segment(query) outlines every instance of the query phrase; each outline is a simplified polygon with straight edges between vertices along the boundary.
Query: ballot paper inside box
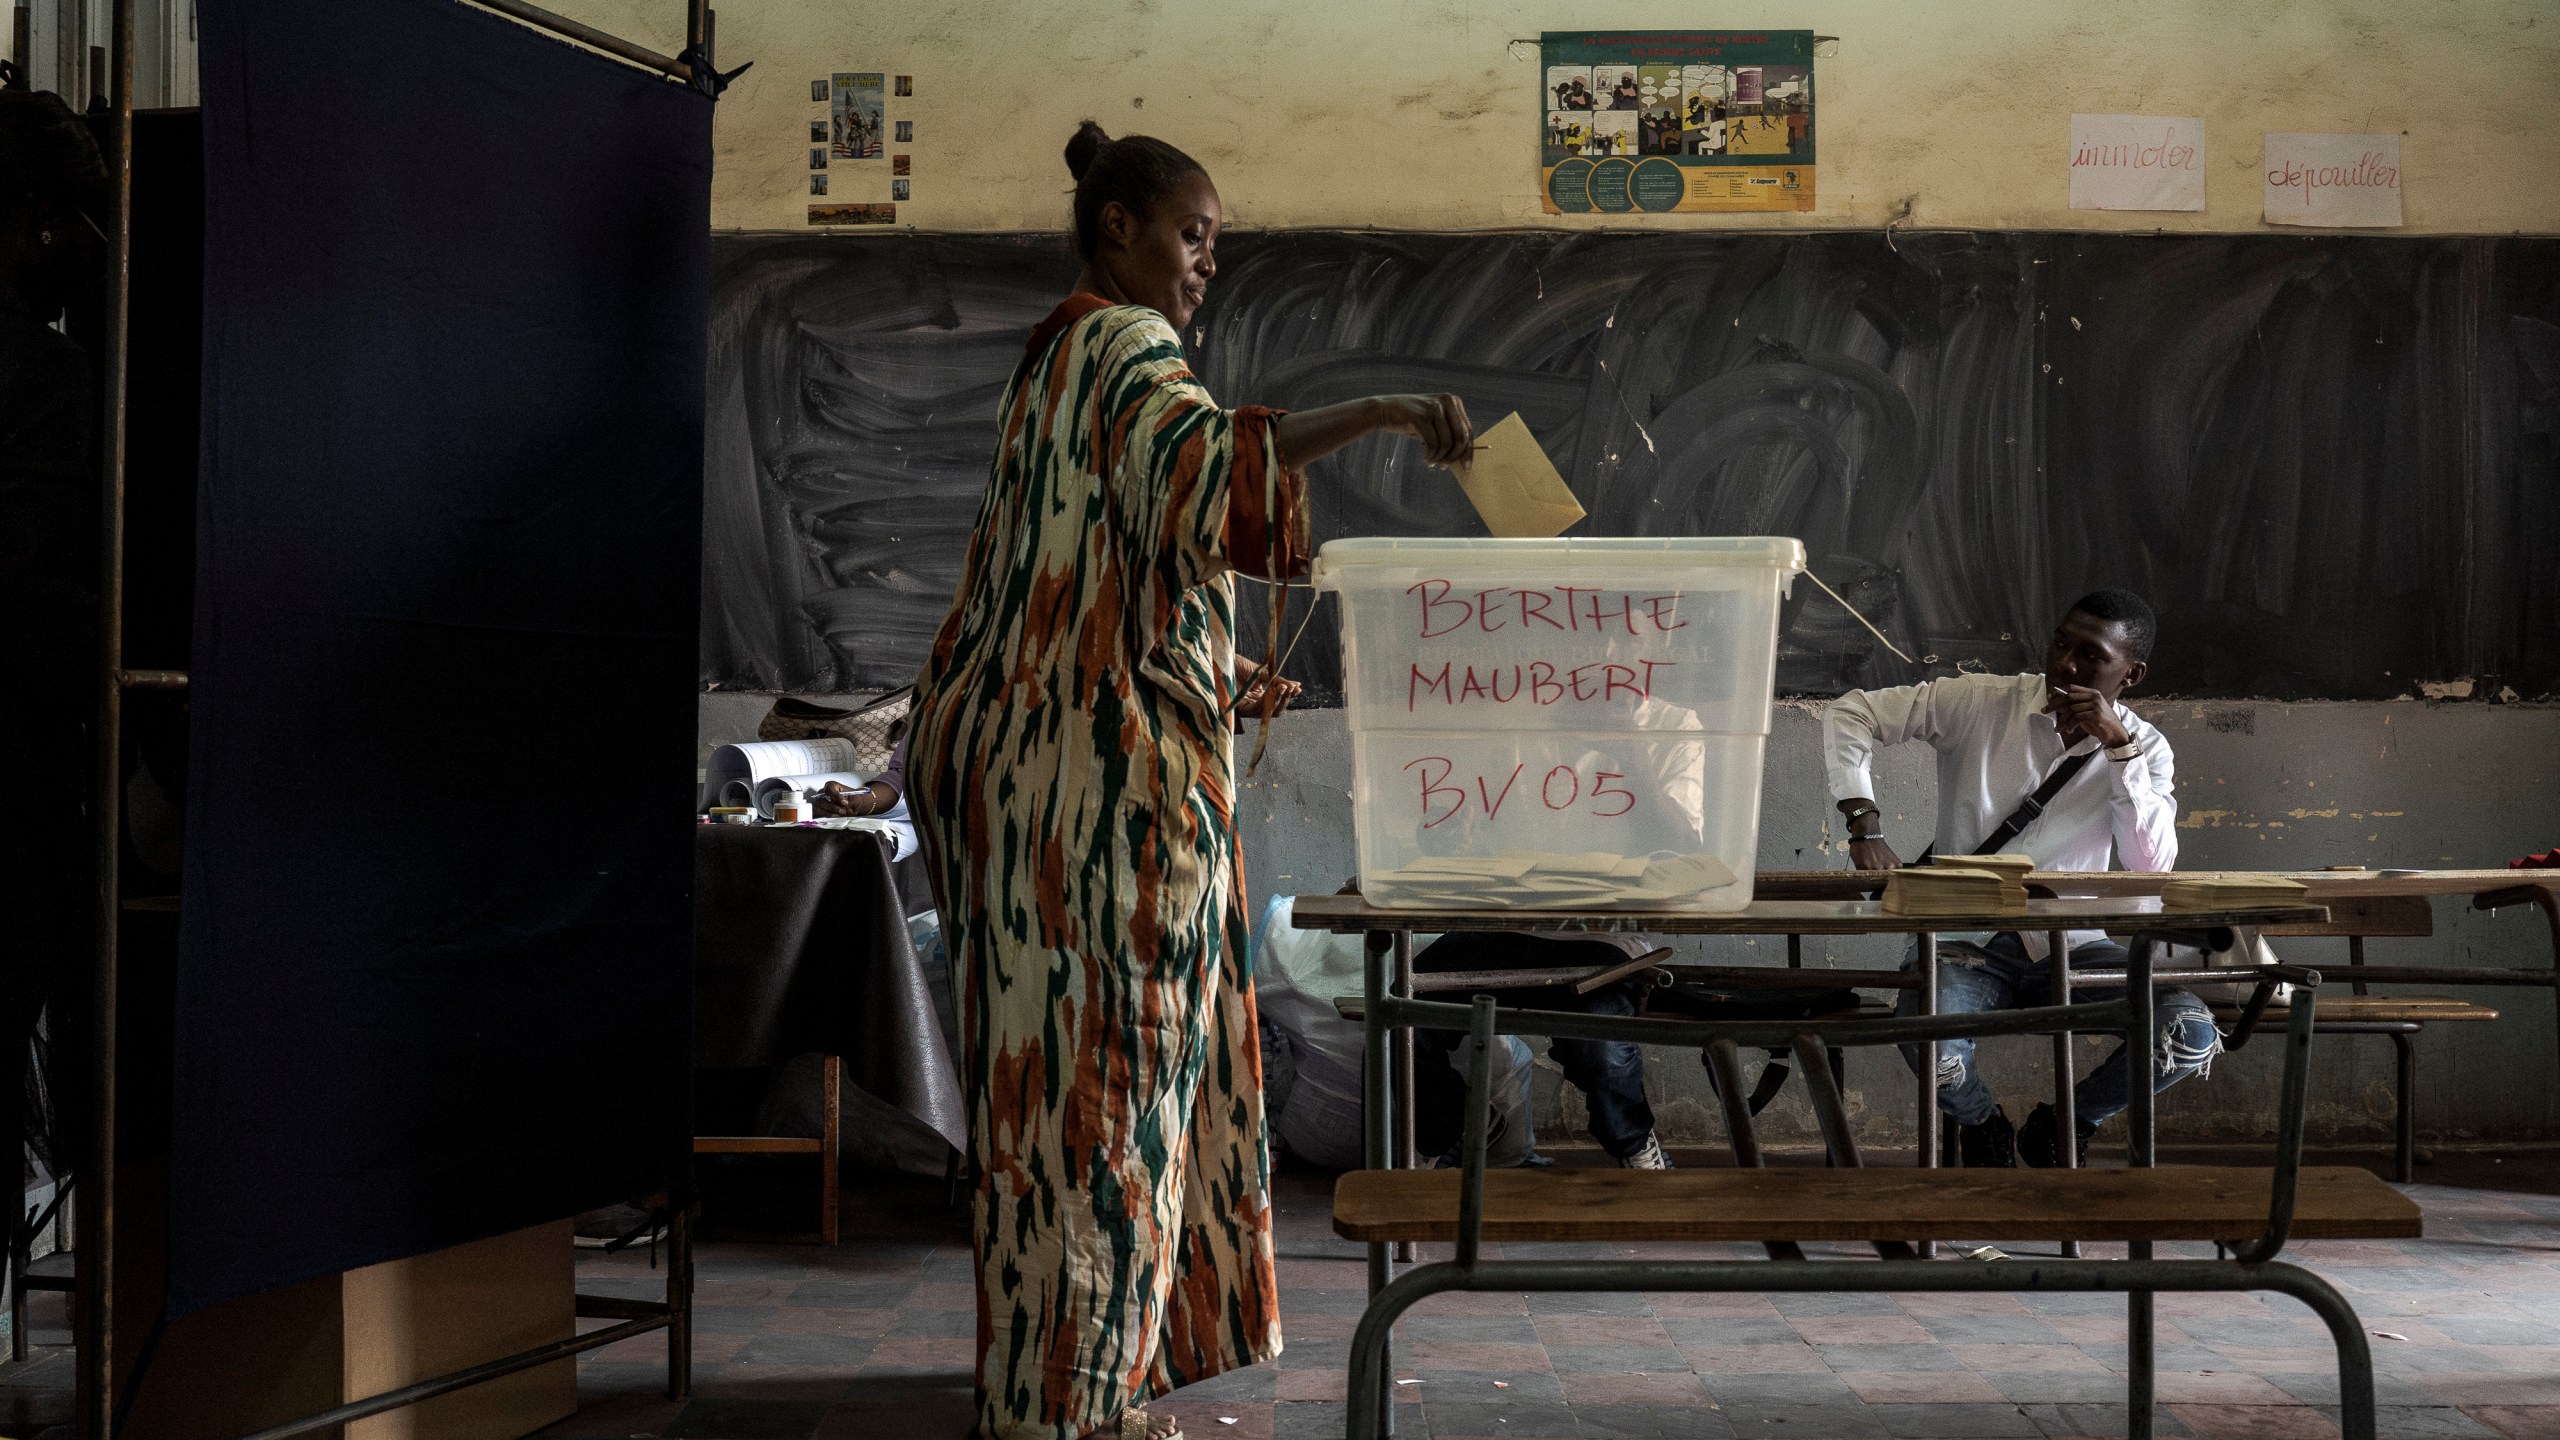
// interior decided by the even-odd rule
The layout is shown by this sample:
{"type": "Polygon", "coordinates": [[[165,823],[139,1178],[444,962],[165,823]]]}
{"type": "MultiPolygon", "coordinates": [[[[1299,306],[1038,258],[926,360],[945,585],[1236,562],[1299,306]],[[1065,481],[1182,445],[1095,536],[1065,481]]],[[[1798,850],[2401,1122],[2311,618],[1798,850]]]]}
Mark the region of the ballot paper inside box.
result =
{"type": "Polygon", "coordinates": [[[1363,893],[1373,904],[1401,906],[1734,909],[1749,900],[1764,736],[1686,732],[1424,731],[1386,730],[1354,735],[1355,802],[1363,893]]]}
{"type": "Polygon", "coordinates": [[[1374,904],[1409,906],[1737,909],[1749,900],[1779,606],[1803,555],[1793,539],[1682,537],[1657,539],[1350,540],[1327,544],[1316,563],[1316,583],[1342,599],[1346,706],[1354,743],[1355,817],[1364,892],[1374,904]]]}

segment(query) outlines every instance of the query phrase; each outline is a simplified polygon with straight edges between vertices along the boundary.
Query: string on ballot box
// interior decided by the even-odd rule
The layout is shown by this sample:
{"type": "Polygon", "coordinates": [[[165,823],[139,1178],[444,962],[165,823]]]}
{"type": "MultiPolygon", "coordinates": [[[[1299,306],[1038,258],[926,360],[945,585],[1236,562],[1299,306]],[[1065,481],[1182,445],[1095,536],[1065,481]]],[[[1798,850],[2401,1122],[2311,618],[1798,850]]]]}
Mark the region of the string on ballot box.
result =
{"type": "Polygon", "coordinates": [[[1809,566],[1802,572],[1804,577],[1837,603],[1891,652],[1907,663],[1915,664],[1919,663],[1897,646],[1877,627],[1843,597],[1822,581],[1809,566]]]}
{"type": "MultiPolygon", "coordinates": [[[[1276,684],[1312,620],[1319,600],[1311,586],[1306,589],[1310,599],[1304,616],[1285,647],[1279,646],[1277,638],[1292,586],[1286,579],[1276,581],[1236,571],[1238,577],[1274,589],[1271,634],[1266,644],[1265,685],[1276,684]]],[[[1273,710],[1266,708],[1262,715],[1256,744],[1246,772],[1246,779],[1251,779],[1265,753],[1273,710]]]]}

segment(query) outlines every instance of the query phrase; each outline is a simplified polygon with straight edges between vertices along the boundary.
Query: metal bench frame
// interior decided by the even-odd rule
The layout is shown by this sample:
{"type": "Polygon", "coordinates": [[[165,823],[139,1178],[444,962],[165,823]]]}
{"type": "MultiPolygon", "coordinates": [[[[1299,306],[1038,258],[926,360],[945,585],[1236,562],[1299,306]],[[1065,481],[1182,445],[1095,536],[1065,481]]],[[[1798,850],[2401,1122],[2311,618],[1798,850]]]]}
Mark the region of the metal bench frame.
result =
{"type": "MultiPolygon", "coordinates": [[[[1920,1260],[1901,1242],[1878,1242],[1878,1261],[1806,1261],[1790,1242],[1771,1236],[1772,1261],[1486,1260],[1480,1256],[1489,1114],[1491,1040],[1498,1033],[1632,1041],[1703,1050],[1723,1070],[1741,1047],[1786,1047],[1809,1059],[1828,1047],[1913,1044],[1960,1038],[2122,1029],[2143,1076],[2154,1070],[2154,950],[2163,943],[2195,944],[2198,937],[2150,931],[2134,937],[2124,996],[2117,1000],[1973,1014],[1770,1022],[1700,1022],[1501,1009],[1482,995],[1469,1007],[1381,994],[1374,965],[1365,1007],[1370,1095],[1385,1094],[1386,1029],[1393,1025],[1469,1031],[1473,1040],[1455,1257],[1387,1278],[1380,1244],[1372,1247],[1372,1294],[1350,1344],[1346,1435],[1357,1440],[1392,1434],[1394,1402],[1388,1352],[1393,1325],[1412,1304],[1443,1292],[2120,1292],[2128,1296],[2128,1436],[2149,1440],[2156,1414],[2153,1295],[2158,1292],[2270,1291],[2298,1298],[2328,1325],[2338,1353],[2342,1431],[2347,1440],[2373,1440],[2376,1422],[2373,1365],[2362,1324],[2348,1301],[2321,1276],[2277,1258],[2290,1234],[2299,1175],[2319,972],[2285,967],[2297,988],[2288,1016],[2281,1110],[2268,1218],[2261,1236],[2224,1260],[2156,1260],[2150,1241],[2131,1241],[2126,1260],[2016,1259],[1955,1263],[1920,1260]]],[[[1834,1164],[1858,1164],[1845,1109],[1825,1063],[1802,1066],[1834,1164]]],[[[2153,1165],[2154,1097],[2148,1085],[2134,1085],[2129,1113],[2131,1165],[2153,1165]]],[[[1726,1104],[1738,1149],[1756,1149],[1747,1108],[1726,1104]]],[[[1371,1163],[1382,1160],[1385,1136],[1373,1125],[1371,1163]]]]}

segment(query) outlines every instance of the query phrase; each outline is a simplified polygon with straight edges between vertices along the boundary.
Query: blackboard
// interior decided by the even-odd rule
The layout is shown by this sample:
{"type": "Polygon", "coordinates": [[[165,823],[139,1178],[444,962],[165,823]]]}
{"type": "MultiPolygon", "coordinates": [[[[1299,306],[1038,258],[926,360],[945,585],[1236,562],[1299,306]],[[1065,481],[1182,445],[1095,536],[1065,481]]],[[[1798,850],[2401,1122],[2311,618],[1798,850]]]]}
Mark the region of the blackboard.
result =
{"type": "MultiPolygon", "coordinates": [[[[1309,406],[1380,390],[1454,390],[1484,425],[1519,410],[1592,512],[1584,534],[1786,534],[1804,540],[1818,573],[1923,663],[1897,661],[1829,600],[1803,585],[1785,614],[1779,689],[1817,695],[1963,668],[2031,669],[2061,605],[2092,587],[2123,585],[2149,594],[2163,615],[2154,694],[2372,699],[2411,693],[2423,682],[2471,678],[2476,695],[2551,693],[2560,677],[2560,241],[2534,239],[2008,234],[1757,236],[1270,232],[1233,235],[1191,335],[1195,368],[1222,402],[1309,406]]],[[[714,244],[703,682],[733,690],[866,690],[911,679],[946,605],[984,484],[998,396],[1030,330],[1076,273],[1058,236],[727,238],[714,244]]],[[[1460,493],[1406,443],[1372,439],[1316,467],[1317,536],[1484,533],[1460,493]]],[[[1324,704],[1338,675],[1329,605],[1314,618],[1289,667],[1324,704]]]]}

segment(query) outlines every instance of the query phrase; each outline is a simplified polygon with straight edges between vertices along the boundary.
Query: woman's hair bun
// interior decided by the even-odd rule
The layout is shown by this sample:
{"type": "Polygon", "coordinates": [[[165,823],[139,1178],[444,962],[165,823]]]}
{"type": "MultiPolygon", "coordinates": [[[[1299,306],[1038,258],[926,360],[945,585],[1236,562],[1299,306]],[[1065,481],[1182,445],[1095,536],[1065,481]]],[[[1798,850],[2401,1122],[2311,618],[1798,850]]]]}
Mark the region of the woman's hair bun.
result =
{"type": "Polygon", "coordinates": [[[1064,157],[1071,176],[1079,180],[1083,178],[1104,146],[1112,141],[1110,135],[1092,119],[1085,119],[1065,146],[1064,157]]]}

